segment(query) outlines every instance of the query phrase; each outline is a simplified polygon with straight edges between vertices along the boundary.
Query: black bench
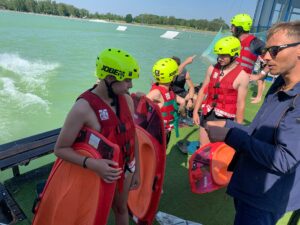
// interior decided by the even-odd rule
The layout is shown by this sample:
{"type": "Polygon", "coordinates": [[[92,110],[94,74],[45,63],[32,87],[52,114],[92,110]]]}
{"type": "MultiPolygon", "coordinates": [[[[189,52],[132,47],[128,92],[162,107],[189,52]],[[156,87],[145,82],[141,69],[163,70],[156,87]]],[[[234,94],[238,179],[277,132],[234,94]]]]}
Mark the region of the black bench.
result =
{"type": "Polygon", "coordinates": [[[58,128],[53,130],[25,138],[15,141],[0,145],[0,170],[2,171],[12,167],[14,176],[20,175],[18,165],[23,164],[27,164],[31,160],[53,152],[54,146],[58,136],[61,129],[62,128],[58,128]]]}
{"type": "Polygon", "coordinates": [[[12,197],[3,184],[0,183],[0,224],[14,224],[18,222],[18,221],[22,221],[26,219],[27,218],[23,211],[12,197]]]}

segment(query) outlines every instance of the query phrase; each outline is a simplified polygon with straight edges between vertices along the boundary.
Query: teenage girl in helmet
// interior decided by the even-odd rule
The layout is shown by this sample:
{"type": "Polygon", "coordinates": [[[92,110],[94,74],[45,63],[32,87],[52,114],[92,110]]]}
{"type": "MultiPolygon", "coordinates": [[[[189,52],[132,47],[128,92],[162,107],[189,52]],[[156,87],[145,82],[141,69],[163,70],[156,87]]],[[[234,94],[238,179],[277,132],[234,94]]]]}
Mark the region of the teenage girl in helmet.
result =
{"type": "Polygon", "coordinates": [[[240,45],[240,41],[235,37],[229,36],[220,39],[214,46],[214,53],[218,55],[218,60],[216,64],[209,66],[202,86],[198,94],[193,113],[193,117],[194,123],[200,125],[200,146],[204,146],[210,142],[205,129],[207,121],[224,120],[224,118],[232,119],[239,123],[243,123],[245,106],[245,101],[248,89],[249,77],[242,67],[235,62],[240,53],[241,46],[240,45]],[[202,110],[202,116],[200,118],[198,113],[201,108],[202,110]]]}
{"type": "Polygon", "coordinates": [[[56,156],[70,162],[87,168],[98,174],[105,182],[110,183],[118,181],[117,185],[121,185],[121,188],[117,186],[112,207],[114,212],[116,225],[124,225],[129,224],[127,205],[128,192],[131,189],[137,188],[139,184],[139,171],[138,148],[133,119],[134,108],[132,99],[127,93],[132,86],[132,79],[138,78],[140,69],[136,60],[128,53],[120,49],[110,48],[101,52],[96,61],[96,75],[100,79],[99,83],[79,96],[68,115],[62,128],[54,149],[56,156]],[[73,144],[79,132],[85,126],[100,132],[111,141],[119,145],[121,152],[119,164],[110,160],[89,158],[85,161],[85,157],[75,152],[71,147],[73,144]],[[127,131],[115,132],[120,125],[125,126],[127,131]],[[129,143],[128,149],[121,151],[126,144],[129,143]],[[98,106],[102,110],[95,110],[98,106]]]}
{"type": "Polygon", "coordinates": [[[161,110],[164,121],[165,128],[166,132],[166,136],[167,143],[169,142],[172,129],[175,128],[177,138],[179,136],[178,127],[178,107],[176,101],[175,93],[171,89],[171,84],[176,76],[178,75],[178,65],[174,59],[170,58],[164,58],[157,61],[154,65],[152,70],[152,74],[156,82],[152,86],[150,91],[147,95],[148,98],[157,103],[161,110]]]}
{"type": "Polygon", "coordinates": [[[264,76],[265,77],[268,72],[268,68],[261,68],[260,74],[252,74],[256,60],[257,62],[258,56],[262,54],[262,50],[265,46],[265,43],[253,35],[249,34],[253,22],[251,17],[247,14],[236,14],[231,20],[231,29],[232,35],[240,39],[242,48],[241,51],[240,56],[237,60],[244,69],[250,76],[250,80],[257,80],[258,89],[257,92],[257,96],[253,99],[251,103],[259,103],[262,97],[264,84],[264,76]],[[263,78],[263,79],[256,79],[258,78],[263,78]]]}

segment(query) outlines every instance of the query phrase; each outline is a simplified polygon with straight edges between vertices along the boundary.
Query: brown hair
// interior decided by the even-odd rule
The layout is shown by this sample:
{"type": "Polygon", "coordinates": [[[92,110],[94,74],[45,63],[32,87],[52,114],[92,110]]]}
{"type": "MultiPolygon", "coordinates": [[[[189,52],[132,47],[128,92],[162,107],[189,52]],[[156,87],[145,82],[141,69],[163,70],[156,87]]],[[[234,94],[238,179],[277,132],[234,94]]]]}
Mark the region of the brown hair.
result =
{"type": "Polygon", "coordinates": [[[280,31],[286,31],[286,35],[289,37],[292,37],[300,41],[300,20],[296,20],[298,21],[284,22],[278,23],[274,25],[268,30],[267,35],[267,40],[268,40],[276,33],[280,31]]]}
{"type": "Polygon", "coordinates": [[[175,60],[178,65],[178,67],[181,63],[181,61],[179,57],[175,56],[173,56],[172,59],[175,60]]]}

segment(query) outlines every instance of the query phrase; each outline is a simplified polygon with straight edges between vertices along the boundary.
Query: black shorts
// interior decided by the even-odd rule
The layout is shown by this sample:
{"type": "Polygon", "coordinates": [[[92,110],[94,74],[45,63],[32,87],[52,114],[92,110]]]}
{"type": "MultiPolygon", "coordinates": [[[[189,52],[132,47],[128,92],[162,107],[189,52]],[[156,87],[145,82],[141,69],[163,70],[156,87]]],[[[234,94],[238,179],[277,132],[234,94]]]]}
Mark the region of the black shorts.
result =
{"type": "Polygon", "coordinates": [[[176,93],[176,95],[181,96],[179,97],[185,98],[188,93],[188,91],[183,91],[179,93],[176,93]]]}
{"type": "MultiPolygon", "coordinates": [[[[228,119],[228,118],[220,116],[217,116],[214,111],[215,110],[211,110],[207,115],[203,115],[202,113],[200,120],[200,125],[201,127],[205,127],[206,123],[209,121],[215,121],[224,120],[228,119]]],[[[233,120],[232,118],[231,120],[233,120]]]]}
{"type": "MultiPolygon", "coordinates": [[[[177,95],[183,98],[185,98],[188,93],[189,93],[189,89],[188,91],[183,91],[178,93],[174,93],[177,95]]],[[[198,94],[199,90],[201,89],[202,83],[201,84],[194,87],[195,89],[195,94],[198,94]]]]}
{"type": "Polygon", "coordinates": [[[202,83],[200,83],[200,85],[195,86],[195,94],[197,94],[200,90],[202,86],[202,83]]]}

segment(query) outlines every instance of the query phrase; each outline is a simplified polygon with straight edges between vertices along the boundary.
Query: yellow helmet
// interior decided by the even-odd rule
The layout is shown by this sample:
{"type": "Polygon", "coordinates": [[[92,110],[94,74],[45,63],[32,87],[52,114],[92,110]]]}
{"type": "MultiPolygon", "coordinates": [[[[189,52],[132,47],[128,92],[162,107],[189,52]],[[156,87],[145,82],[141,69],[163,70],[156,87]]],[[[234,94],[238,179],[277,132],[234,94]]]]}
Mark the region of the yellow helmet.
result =
{"type": "Polygon", "coordinates": [[[218,55],[225,55],[227,54],[231,56],[231,57],[240,56],[241,46],[239,39],[233,36],[228,36],[222,38],[217,41],[214,47],[214,53],[218,55]]]}
{"type": "Polygon", "coordinates": [[[114,48],[109,48],[102,51],[97,58],[96,63],[96,76],[100,79],[104,79],[109,75],[111,75],[115,77],[118,81],[122,81],[125,79],[131,79],[138,78],[139,76],[140,68],[135,58],[134,58],[128,53],[126,51],[114,48]]]}
{"type": "Polygon", "coordinates": [[[154,65],[152,69],[152,74],[155,80],[159,83],[170,83],[173,81],[174,77],[178,75],[178,65],[174,59],[170,58],[165,58],[158,60],[154,65]]]}
{"type": "Polygon", "coordinates": [[[250,31],[253,22],[251,17],[249,16],[251,15],[245,14],[238,14],[234,16],[231,20],[231,24],[235,26],[236,27],[242,27],[243,31],[247,31],[246,32],[250,31]]]}

